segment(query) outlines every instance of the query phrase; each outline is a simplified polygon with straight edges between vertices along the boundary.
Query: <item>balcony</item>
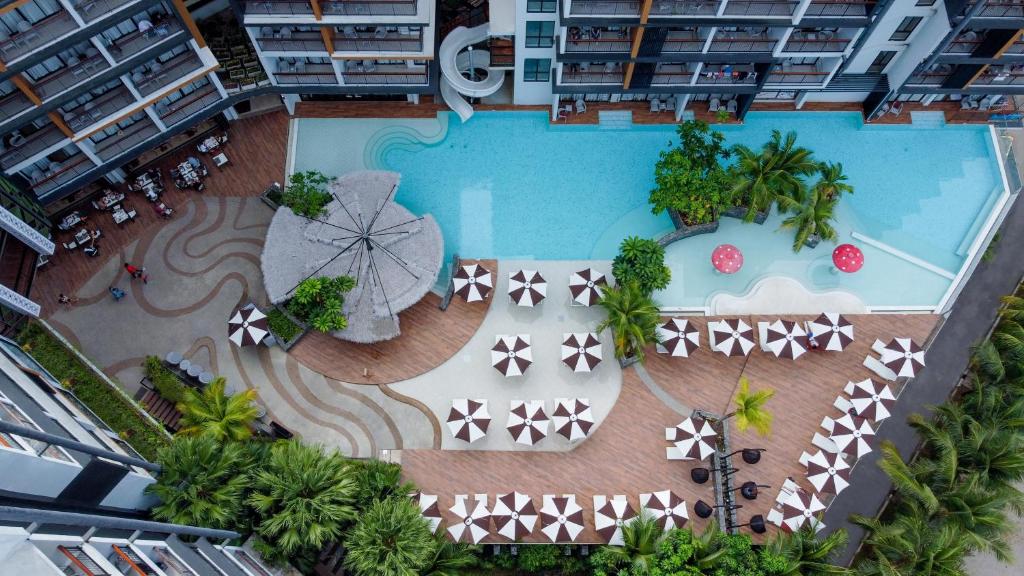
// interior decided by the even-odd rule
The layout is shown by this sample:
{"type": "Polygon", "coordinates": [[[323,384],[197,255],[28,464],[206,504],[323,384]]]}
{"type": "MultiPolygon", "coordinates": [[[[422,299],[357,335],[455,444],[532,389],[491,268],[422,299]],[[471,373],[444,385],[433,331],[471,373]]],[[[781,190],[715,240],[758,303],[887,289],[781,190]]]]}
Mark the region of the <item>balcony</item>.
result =
{"type": "Polygon", "coordinates": [[[376,0],[372,1],[356,0],[322,1],[321,4],[324,15],[349,16],[415,16],[417,12],[417,0],[376,0]]]}
{"type": "Polygon", "coordinates": [[[91,160],[82,153],[78,153],[61,163],[52,163],[50,169],[44,172],[37,170],[29,176],[33,182],[31,187],[36,196],[40,197],[84,174],[95,167],[91,160]]]}
{"type": "Polygon", "coordinates": [[[682,31],[669,31],[662,47],[662,53],[701,52],[706,41],[706,38],[702,38],[698,32],[682,31]]]}
{"type": "Polygon", "coordinates": [[[628,16],[639,17],[640,13],[641,2],[634,0],[572,0],[570,7],[570,16],[628,16]]]}
{"type": "Polygon", "coordinates": [[[122,129],[119,133],[108,137],[96,144],[96,154],[104,161],[108,161],[126,152],[159,133],[160,129],[146,116],[126,128],[122,129]]]}
{"type": "Polygon", "coordinates": [[[144,96],[152,94],[161,88],[185,77],[204,66],[198,54],[188,51],[162,64],[156,62],[149,64],[150,70],[146,75],[137,71],[131,78],[139,92],[144,96]]]}
{"type": "Polygon", "coordinates": [[[683,64],[658,64],[654,73],[651,84],[653,86],[672,85],[670,86],[683,85],[690,85],[694,74],[688,70],[687,65],[683,64]]]}
{"type": "Polygon", "coordinates": [[[156,109],[165,125],[170,127],[213,105],[221,100],[221,96],[213,85],[207,86],[171,104],[157,104],[156,109]]]}
{"type": "Polygon", "coordinates": [[[756,73],[752,65],[731,65],[707,64],[702,68],[697,80],[697,84],[704,85],[731,85],[752,86],[756,85],[756,73]]]}
{"type": "Polygon", "coordinates": [[[369,68],[363,65],[357,65],[351,70],[346,70],[343,76],[345,85],[428,85],[428,79],[426,66],[418,66],[414,68],[399,64],[400,65],[375,65],[369,68]]]}
{"type": "Polygon", "coordinates": [[[877,2],[873,1],[855,0],[812,0],[805,13],[804,17],[819,17],[830,18],[835,17],[868,18],[877,2]]]}
{"type": "MultiPolygon", "coordinates": [[[[985,18],[1024,18],[1024,4],[1018,0],[1003,0],[998,2],[987,1],[985,5],[977,16],[985,18]]],[[[964,10],[966,12],[970,10],[976,2],[971,1],[964,10]]]]}
{"type": "Polygon", "coordinates": [[[257,39],[260,49],[264,51],[283,52],[326,52],[323,36],[317,31],[301,31],[275,34],[265,29],[257,39]]]}
{"type": "Polygon", "coordinates": [[[629,29],[623,28],[616,30],[587,26],[581,27],[568,27],[565,45],[565,53],[623,53],[628,54],[631,50],[631,42],[629,29]]]}
{"type": "Polygon", "coordinates": [[[0,39],[0,59],[9,64],[41,47],[50,43],[78,28],[77,24],[71,15],[66,10],[61,10],[32,25],[22,19],[19,26],[19,32],[7,38],[0,39]]]}
{"type": "Polygon", "coordinates": [[[279,62],[278,66],[280,70],[274,74],[279,84],[290,85],[302,84],[321,85],[338,85],[332,64],[310,64],[302,62],[294,63],[279,62]]]}
{"type": "Polygon", "coordinates": [[[422,34],[407,30],[405,34],[398,30],[389,30],[379,26],[375,32],[358,32],[352,27],[345,27],[345,29],[334,38],[334,52],[419,52],[423,50],[422,34]]]}
{"type": "Polygon", "coordinates": [[[730,0],[726,6],[724,14],[727,16],[750,16],[773,17],[789,17],[793,15],[799,2],[793,1],[755,0],[730,0]]]}
{"type": "Polygon", "coordinates": [[[851,39],[845,38],[837,38],[833,32],[829,31],[805,32],[794,31],[783,48],[783,52],[840,53],[844,52],[851,42],[851,39]]]}
{"type": "Polygon", "coordinates": [[[622,67],[617,63],[610,62],[601,64],[584,63],[564,65],[559,84],[566,85],[597,85],[601,84],[622,86],[624,82],[624,73],[622,67]]]}
{"type": "Polygon", "coordinates": [[[777,39],[771,38],[765,33],[753,35],[737,32],[719,31],[712,41],[709,52],[753,52],[757,53],[772,52],[777,42],[777,39]]]}
{"type": "Polygon", "coordinates": [[[75,133],[79,132],[114,113],[127,107],[136,102],[135,98],[127,88],[122,85],[99,96],[90,101],[69,110],[63,114],[64,121],[75,133]]]}
{"type": "Polygon", "coordinates": [[[9,146],[0,157],[0,167],[7,170],[16,165],[27,160],[54,145],[66,139],[65,135],[54,124],[50,123],[43,128],[25,137],[24,142],[16,146],[9,146]]]}
{"type": "Polygon", "coordinates": [[[34,106],[24,94],[19,91],[15,91],[5,96],[0,96],[0,119],[6,120],[12,118],[34,106]]]}
{"type": "Polygon", "coordinates": [[[717,0],[712,1],[696,0],[654,0],[651,6],[650,13],[651,16],[713,16],[716,14],[721,2],[717,0]]]}
{"type": "Polygon", "coordinates": [[[245,3],[245,15],[250,16],[312,16],[313,14],[311,3],[307,0],[274,0],[272,1],[251,1],[245,3]]]}
{"type": "Polygon", "coordinates": [[[828,72],[820,71],[814,64],[802,65],[797,65],[783,64],[783,68],[773,70],[769,74],[765,84],[800,85],[807,85],[820,86],[829,76],[828,72]]]}
{"type": "Polygon", "coordinates": [[[1020,73],[1015,73],[1007,71],[1000,71],[989,68],[988,70],[973,81],[970,85],[971,87],[982,86],[1024,86],[1024,72],[1020,73]]]}
{"type": "Polygon", "coordinates": [[[174,18],[167,17],[153,28],[145,32],[135,32],[117,39],[108,49],[113,58],[119,62],[123,61],[137,54],[143,50],[165,41],[174,36],[182,30],[180,23],[174,18]]]}
{"type": "Polygon", "coordinates": [[[1018,41],[1009,46],[1003,54],[1018,55],[1024,54],[1024,42],[1018,41]]]}
{"type": "Polygon", "coordinates": [[[88,23],[113,13],[128,5],[136,3],[137,0],[78,0],[75,4],[75,11],[88,23]]]}
{"type": "Polygon", "coordinates": [[[85,58],[76,64],[75,59],[69,60],[68,66],[49,74],[33,84],[33,91],[43,100],[47,100],[81,83],[110,68],[109,64],[100,54],[85,58]]]}

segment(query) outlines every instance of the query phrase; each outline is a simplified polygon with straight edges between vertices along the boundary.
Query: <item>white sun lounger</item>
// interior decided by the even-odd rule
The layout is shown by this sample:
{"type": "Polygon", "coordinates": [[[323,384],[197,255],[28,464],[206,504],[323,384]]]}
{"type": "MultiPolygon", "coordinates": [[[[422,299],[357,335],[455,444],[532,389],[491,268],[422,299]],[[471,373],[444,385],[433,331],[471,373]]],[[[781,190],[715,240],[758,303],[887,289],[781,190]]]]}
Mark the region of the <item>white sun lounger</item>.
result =
{"type": "Polygon", "coordinates": [[[838,453],[840,448],[830,439],[815,431],[812,441],[812,444],[820,449],[830,453],[838,453]]]}
{"type": "Polygon", "coordinates": [[[711,351],[713,352],[717,350],[717,342],[714,330],[711,329],[710,322],[707,328],[709,346],[711,351]]]}
{"type": "Polygon", "coordinates": [[[848,395],[852,395],[854,391],[855,387],[855,383],[853,382],[848,382],[844,388],[844,393],[848,395]]]}
{"type": "Polygon", "coordinates": [[[798,461],[802,465],[806,466],[812,455],[805,451],[803,451],[798,461]]]}
{"type": "Polygon", "coordinates": [[[864,360],[863,365],[869,369],[880,377],[890,381],[895,381],[897,377],[896,373],[885,365],[878,359],[869,355],[864,360]]]}
{"type": "Polygon", "coordinates": [[[676,441],[676,427],[665,427],[665,441],[676,441]]]}
{"type": "Polygon", "coordinates": [[[783,522],[783,515],[781,511],[773,508],[773,509],[769,511],[767,517],[766,516],[767,521],[777,526],[781,526],[783,522]]]}
{"type": "Polygon", "coordinates": [[[835,421],[831,417],[825,416],[822,421],[820,425],[825,430],[831,435],[834,430],[835,421]]]}
{"type": "Polygon", "coordinates": [[[873,343],[871,347],[873,351],[881,356],[885,348],[885,344],[881,340],[877,339],[873,343]]]}
{"type": "Polygon", "coordinates": [[[768,328],[770,324],[767,322],[758,322],[758,343],[762,351],[767,352],[771,351],[767,345],[768,337],[768,328]]]}
{"type": "Polygon", "coordinates": [[[666,458],[669,460],[692,460],[692,458],[686,457],[682,451],[678,447],[674,446],[666,447],[666,458]]]}
{"type": "Polygon", "coordinates": [[[838,396],[834,403],[834,407],[842,412],[847,413],[851,412],[853,410],[853,406],[849,399],[843,396],[838,396]]]}

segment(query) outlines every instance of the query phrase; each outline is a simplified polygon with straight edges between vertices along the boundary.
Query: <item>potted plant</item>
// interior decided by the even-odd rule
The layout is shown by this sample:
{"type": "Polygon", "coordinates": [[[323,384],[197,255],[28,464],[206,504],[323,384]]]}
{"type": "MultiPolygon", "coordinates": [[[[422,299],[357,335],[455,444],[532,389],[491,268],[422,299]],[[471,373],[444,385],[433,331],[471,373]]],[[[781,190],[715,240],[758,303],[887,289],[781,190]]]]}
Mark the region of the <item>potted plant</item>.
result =
{"type": "MultiPolygon", "coordinates": [[[[806,186],[804,178],[818,171],[818,164],[814,160],[810,150],[796,146],[796,133],[791,131],[784,136],[777,130],[773,130],[770,140],[762,146],[761,151],[755,151],[744,145],[735,145],[732,150],[738,161],[729,169],[729,177],[732,182],[731,193],[735,206],[725,214],[749,222],[763,223],[771,209],[781,197],[802,198],[806,186]]],[[[786,207],[780,206],[780,210],[786,211],[786,207]]]]}
{"type": "Polygon", "coordinates": [[[613,334],[615,356],[623,367],[645,359],[644,349],[655,340],[655,331],[660,318],[659,310],[649,295],[645,294],[636,282],[605,288],[600,305],[609,315],[597,328],[598,333],[609,328],[613,334]]]}
{"type": "Polygon", "coordinates": [[[853,193],[853,187],[848,183],[841,163],[823,163],[818,164],[819,179],[805,194],[802,190],[797,198],[786,196],[778,198],[779,208],[785,212],[793,212],[793,215],[784,220],[781,227],[797,230],[793,246],[794,252],[798,252],[804,247],[815,248],[821,240],[836,241],[837,234],[831,223],[835,220],[834,209],[843,193],[853,193]]]}
{"type": "Polygon", "coordinates": [[[325,277],[308,278],[299,284],[295,291],[295,296],[287,303],[287,310],[300,320],[307,323],[314,329],[326,333],[345,329],[347,325],[347,318],[342,312],[344,301],[344,294],[350,291],[355,285],[355,279],[348,276],[341,276],[336,278],[325,277]]]}
{"type": "Polygon", "coordinates": [[[649,295],[655,291],[665,289],[671,281],[671,271],[664,263],[665,250],[663,246],[653,240],[633,236],[625,239],[620,246],[619,254],[614,258],[612,272],[618,284],[627,284],[634,282],[638,285],[642,292],[649,295]]]}
{"type": "Polygon", "coordinates": [[[311,170],[293,173],[290,177],[288,184],[281,196],[279,204],[290,208],[295,214],[305,216],[309,218],[316,218],[322,215],[325,207],[331,200],[331,195],[325,188],[333,179],[317,171],[311,170]]]}

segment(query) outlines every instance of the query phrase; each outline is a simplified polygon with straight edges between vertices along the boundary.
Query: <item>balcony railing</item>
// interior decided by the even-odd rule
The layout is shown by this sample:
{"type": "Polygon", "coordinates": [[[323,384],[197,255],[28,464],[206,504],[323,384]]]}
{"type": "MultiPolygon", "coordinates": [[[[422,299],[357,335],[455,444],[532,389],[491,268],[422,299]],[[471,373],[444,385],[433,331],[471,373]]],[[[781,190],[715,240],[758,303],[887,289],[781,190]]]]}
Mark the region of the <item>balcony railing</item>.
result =
{"type": "Polygon", "coordinates": [[[927,72],[923,73],[917,73],[912,75],[907,79],[906,84],[910,85],[939,86],[944,82],[949,75],[947,72],[927,72]]]}
{"type": "Polygon", "coordinates": [[[42,78],[33,85],[33,89],[38,96],[44,100],[51,98],[70,88],[88,80],[111,66],[100,54],[85,59],[75,65],[65,67],[42,78]]]}
{"type": "Polygon", "coordinates": [[[62,163],[54,170],[48,174],[44,174],[42,178],[37,179],[31,187],[34,192],[37,196],[41,196],[58,187],[89,171],[95,166],[88,157],[80,153],[69,158],[62,163]]]}
{"type": "Polygon", "coordinates": [[[157,26],[145,32],[134,32],[118,39],[107,49],[116,61],[126,60],[144,49],[164,41],[182,30],[181,26],[176,19],[168,17],[157,26]]]}
{"type": "Polygon", "coordinates": [[[720,4],[720,0],[654,0],[651,7],[650,15],[655,16],[712,16],[716,14],[720,4]]]}
{"type": "Polygon", "coordinates": [[[706,40],[695,33],[677,32],[670,31],[667,36],[662,48],[662,52],[698,52],[702,51],[706,40]]]}
{"type": "Polygon", "coordinates": [[[690,85],[694,74],[683,65],[675,64],[660,64],[655,70],[652,80],[652,85],[690,85]]]}
{"type": "Polygon", "coordinates": [[[341,52],[420,52],[423,45],[421,36],[410,34],[406,35],[396,32],[388,32],[382,35],[376,33],[358,32],[354,34],[340,34],[334,38],[334,50],[341,52]]]}
{"type": "Polygon", "coordinates": [[[567,39],[565,45],[565,53],[629,53],[631,49],[631,42],[628,38],[624,39],[615,37],[616,38],[585,39],[575,40],[567,39]]]}
{"type": "Polygon", "coordinates": [[[325,15],[354,16],[414,16],[417,12],[417,4],[415,0],[334,0],[332,1],[322,1],[321,5],[325,15]]]}
{"type": "Polygon", "coordinates": [[[615,71],[607,72],[602,70],[592,71],[574,71],[566,70],[562,72],[561,80],[561,84],[566,85],[586,85],[599,84],[622,85],[624,81],[624,75],[622,71],[615,71]]]}
{"type": "Polygon", "coordinates": [[[214,86],[210,85],[207,90],[198,90],[194,93],[173,103],[166,106],[166,110],[160,116],[165,125],[171,126],[186,119],[221,100],[220,94],[214,86]]]}
{"type": "Polygon", "coordinates": [[[0,60],[10,63],[55,40],[74,30],[78,27],[70,13],[65,10],[61,10],[31,25],[25,30],[11,35],[9,39],[0,42],[0,60]]]}
{"type": "Polygon", "coordinates": [[[765,84],[806,85],[821,85],[828,78],[829,73],[816,70],[802,70],[795,66],[794,69],[786,70],[777,70],[770,73],[765,84]]]}
{"type": "Polygon", "coordinates": [[[1014,55],[1024,54],[1024,42],[1015,42],[1007,48],[1004,54],[1016,54],[1014,55]]]}
{"type": "Polygon", "coordinates": [[[343,75],[345,85],[428,85],[428,78],[425,67],[409,68],[403,65],[378,65],[372,70],[358,70],[346,71],[343,75]]]}
{"type": "Polygon", "coordinates": [[[79,0],[74,3],[76,12],[88,23],[117,11],[123,7],[134,3],[138,0],[79,0]]]}
{"type": "Polygon", "coordinates": [[[970,54],[979,46],[984,42],[981,38],[972,40],[966,39],[956,39],[949,44],[943,52],[945,54],[970,54]]]}
{"type": "Polygon", "coordinates": [[[136,87],[142,95],[149,95],[166,85],[171,83],[201,68],[203,64],[199,56],[193,52],[186,52],[161,65],[160,70],[152,70],[147,74],[139,74],[133,77],[136,87]]]}
{"type": "Polygon", "coordinates": [[[749,66],[705,65],[702,69],[698,77],[697,84],[704,84],[729,85],[754,85],[756,81],[755,71],[749,66]]]}
{"type": "Polygon", "coordinates": [[[49,124],[44,128],[28,135],[23,143],[16,147],[9,147],[0,157],[0,165],[5,169],[9,169],[15,165],[24,161],[65,139],[65,135],[53,124],[49,124]]]}
{"type": "Polygon", "coordinates": [[[262,37],[256,38],[262,51],[290,52],[326,52],[326,47],[322,35],[318,32],[293,32],[290,37],[286,38],[282,37],[262,37]]]}
{"type": "Polygon", "coordinates": [[[84,104],[68,110],[63,116],[65,123],[75,132],[79,132],[112,114],[132,104],[136,101],[134,97],[128,89],[122,85],[99,96],[84,104]]]}
{"type": "Polygon", "coordinates": [[[710,52],[771,52],[778,40],[764,36],[746,37],[735,36],[731,37],[721,37],[718,35],[712,42],[710,48],[710,52]]]}
{"type": "Polygon", "coordinates": [[[805,17],[853,17],[866,18],[870,13],[876,3],[875,1],[841,0],[812,0],[805,13],[805,17]]]}
{"type": "Polygon", "coordinates": [[[570,15],[575,16],[607,15],[614,16],[634,16],[639,17],[641,2],[634,0],[572,0],[570,8],[570,15]]]}
{"type": "Polygon", "coordinates": [[[754,0],[730,0],[726,6],[724,14],[728,16],[757,16],[788,17],[793,15],[799,2],[792,1],[754,0]]]}
{"type": "Polygon", "coordinates": [[[337,85],[338,83],[332,64],[307,64],[303,63],[291,64],[282,63],[279,63],[280,70],[274,74],[280,84],[290,84],[337,85]]]}
{"type": "Polygon", "coordinates": [[[252,1],[246,2],[245,9],[245,14],[258,16],[271,15],[277,16],[284,15],[312,16],[313,12],[311,3],[307,0],[268,0],[266,1],[252,1]]]}
{"type": "Polygon", "coordinates": [[[843,38],[821,39],[795,38],[792,35],[783,48],[783,52],[808,52],[831,53],[841,53],[847,48],[852,40],[843,38]]]}
{"type": "Polygon", "coordinates": [[[971,86],[985,85],[988,86],[1017,86],[1024,85],[1024,73],[987,73],[980,76],[971,83],[971,86]]]}
{"type": "Polygon", "coordinates": [[[108,161],[119,155],[124,153],[160,132],[160,130],[147,116],[137,121],[117,134],[108,137],[96,144],[97,155],[104,161],[108,161]]]}
{"type": "MultiPolygon", "coordinates": [[[[987,1],[985,6],[977,16],[989,18],[1024,18],[1024,4],[1018,0],[1005,0],[1000,2],[987,1]]],[[[965,11],[969,10],[977,2],[969,2],[965,11]]]]}
{"type": "Polygon", "coordinates": [[[19,114],[32,107],[33,105],[24,94],[19,91],[16,91],[5,96],[0,96],[0,120],[6,120],[19,114]]]}

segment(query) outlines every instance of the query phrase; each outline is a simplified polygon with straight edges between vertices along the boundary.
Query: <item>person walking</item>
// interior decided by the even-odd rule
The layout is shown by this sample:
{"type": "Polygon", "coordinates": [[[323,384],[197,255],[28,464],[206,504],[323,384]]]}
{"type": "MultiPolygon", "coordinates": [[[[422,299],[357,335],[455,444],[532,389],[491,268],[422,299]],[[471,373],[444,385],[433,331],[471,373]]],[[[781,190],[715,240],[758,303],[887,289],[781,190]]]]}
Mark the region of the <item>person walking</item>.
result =
{"type": "Polygon", "coordinates": [[[119,288],[114,286],[110,286],[109,290],[117,303],[125,296],[125,292],[119,288]]]}
{"type": "Polygon", "coordinates": [[[139,278],[141,274],[140,269],[131,264],[127,262],[124,264],[124,268],[129,275],[134,279],[139,278]]]}
{"type": "Polygon", "coordinates": [[[70,297],[60,292],[58,299],[58,303],[69,309],[80,300],[78,297],[74,295],[70,296],[70,297]]]}

